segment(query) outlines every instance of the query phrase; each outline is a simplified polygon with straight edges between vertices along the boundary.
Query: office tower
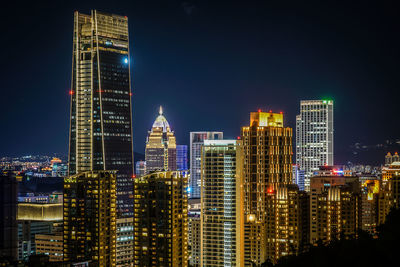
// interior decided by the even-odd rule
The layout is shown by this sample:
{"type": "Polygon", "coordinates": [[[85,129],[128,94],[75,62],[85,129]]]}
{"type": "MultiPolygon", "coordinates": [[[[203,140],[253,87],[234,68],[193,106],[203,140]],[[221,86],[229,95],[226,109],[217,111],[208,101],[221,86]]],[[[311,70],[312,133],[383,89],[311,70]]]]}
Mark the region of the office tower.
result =
{"type": "Polygon", "coordinates": [[[71,96],[69,156],[69,175],[74,175],[86,171],[109,170],[117,170],[117,194],[118,216],[129,216],[133,215],[132,192],[133,160],[131,114],[130,64],[129,49],[128,22],[127,17],[104,13],[93,10],[90,15],[75,12],[74,17],[73,48],[71,96]]]}
{"type": "Polygon", "coordinates": [[[135,244],[134,251],[134,266],[188,266],[188,253],[187,249],[188,241],[188,206],[187,185],[188,173],[180,171],[167,171],[152,173],[134,180],[134,240],[135,244]]]}
{"type": "Polygon", "coordinates": [[[198,267],[200,266],[200,255],[201,255],[200,251],[201,237],[200,238],[201,230],[200,218],[201,212],[201,206],[200,199],[189,199],[188,202],[188,248],[189,262],[189,266],[198,267]]]}
{"type": "Polygon", "coordinates": [[[190,132],[190,179],[189,183],[190,191],[190,198],[200,198],[201,172],[201,149],[203,145],[204,140],[223,140],[223,132],[218,132],[202,131],[200,132],[190,132]]]}
{"type": "Polygon", "coordinates": [[[310,184],[310,178],[313,174],[314,171],[318,171],[320,166],[326,165],[331,166],[334,164],[333,141],[333,134],[334,130],[333,125],[333,100],[305,100],[300,102],[300,114],[296,116],[296,163],[300,169],[305,171],[305,190],[309,192],[310,184]]]}
{"type": "Polygon", "coordinates": [[[0,257],[7,258],[12,261],[17,259],[18,246],[17,231],[17,185],[17,181],[15,177],[11,175],[0,175],[0,240],[0,257]]]}
{"type": "Polygon", "coordinates": [[[117,228],[116,233],[117,237],[116,246],[116,266],[133,266],[133,257],[134,245],[133,236],[134,232],[133,221],[133,217],[131,218],[118,218],[116,222],[117,228]]]}
{"type": "Polygon", "coordinates": [[[266,190],[270,188],[274,190],[277,185],[288,185],[292,183],[292,129],[283,125],[283,114],[260,112],[251,112],[250,117],[250,126],[242,127],[241,132],[241,137],[243,144],[243,156],[242,167],[244,203],[245,237],[244,251],[245,255],[245,265],[250,267],[252,263],[259,265],[269,260],[274,261],[275,255],[267,254],[267,242],[273,241],[267,239],[268,221],[267,213],[269,197],[266,190]]]}
{"type": "Polygon", "coordinates": [[[44,254],[49,256],[49,261],[62,262],[63,260],[63,239],[62,232],[57,232],[59,233],[49,234],[36,234],[35,237],[36,254],[44,254]]]}
{"type": "Polygon", "coordinates": [[[352,176],[344,176],[342,170],[335,169],[331,166],[322,166],[315,176],[311,177],[310,192],[310,242],[313,244],[320,240],[327,243],[335,239],[339,239],[343,236],[347,237],[358,237],[358,232],[362,227],[362,210],[360,190],[360,186],[358,177],[352,176]]]}
{"type": "Polygon", "coordinates": [[[146,161],[137,161],[136,163],[135,174],[136,172],[136,177],[140,177],[144,175],[145,175],[146,171],[146,161]]]}
{"type": "Polygon", "coordinates": [[[176,164],[176,139],[173,132],[170,127],[169,123],[163,115],[162,107],[160,106],[159,115],[154,122],[152,128],[148,133],[148,136],[146,142],[145,154],[146,166],[146,174],[158,171],[175,171],[177,167],[176,164]]]}
{"type": "Polygon", "coordinates": [[[188,152],[188,148],[187,145],[177,145],[176,148],[176,154],[177,170],[188,170],[188,160],[187,156],[188,152]]]}
{"type": "Polygon", "coordinates": [[[304,170],[299,169],[299,166],[295,164],[293,164],[292,167],[293,179],[293,183],[298,185],[299,189],[299,190],[304,191],[304,170]]]}
{"type": "Polygon", "coordinates": [[[201,179],[201,266],[243,266],[244,262],[242,243],[243,243],[243,224],[241,190],[241,181],[236,172],[236,162],[241,160],[240,150],[236,140],[204,140],[201,158],[201,168],[202,172],[201,179]]]}
{"type": "Polygon", "coordinates": [[[115,266],[116,262],[116,171],[91,171],[78,174],[64,178],[64,200],[63,207],[64,213],[63,238],[64,248],[63,252],[64,262],[90,261],[99,266],[115,266]]]}
{"type": "Polygon", "coordinates": [[[63,203],[40,203],[44,200],[40,198],[35,198],[36,202],[30,203],[28,202],[18,203],[17,217],[18,223],[18,260],[27,260],[32,255],[37,254],[36,239],[36,235],[40,234],[49,235],[62,231],[63,217],[63,203]]]}

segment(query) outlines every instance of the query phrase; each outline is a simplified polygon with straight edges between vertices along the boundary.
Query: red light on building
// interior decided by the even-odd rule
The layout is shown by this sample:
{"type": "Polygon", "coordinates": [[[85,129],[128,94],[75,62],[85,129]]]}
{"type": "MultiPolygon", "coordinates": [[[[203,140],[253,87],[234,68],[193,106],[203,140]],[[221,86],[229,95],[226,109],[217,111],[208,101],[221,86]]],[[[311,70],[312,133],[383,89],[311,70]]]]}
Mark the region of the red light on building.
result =
{"type": "Polygon", "coordinates": [[[260,109],[258,109],[259,114],[261,112],[263,111],[260,109]]]}
{"type": "Polygon", "coordinates": [[[130,97],[131,96],[134,94],[130,93],[130,97]]]}
{"type": "Polygon", "coordinates": [[[281,112],[280,110],[280,114],[283,114],[282,110],[281,112]]]}
{"type": "Polygon", "coordinates": [[[270,110],[269,113],[272,113],[272,110],[270,110]]]}
{"type": "Polygon", "coordinates": [[[133,179],[137,177],[136,176],[134,173],[132,176],[133,179]]]}
{"type": "Polygon", "coordinates": [[[73,95],[74,93],[73,89],[72,91],[71,89],[69,92],[70,95],[73,95]]]}
{"type": "Polygon", "coordinates": [[[274,193],[274,190],[272,188],[268,188],[268,191],[266,191],[270,194],[274,193]]]}
{"type": "Polygon", "coordinates": [[[242,137],[238,136],[237,139],[240,140],[241,138],[242,137]]]}

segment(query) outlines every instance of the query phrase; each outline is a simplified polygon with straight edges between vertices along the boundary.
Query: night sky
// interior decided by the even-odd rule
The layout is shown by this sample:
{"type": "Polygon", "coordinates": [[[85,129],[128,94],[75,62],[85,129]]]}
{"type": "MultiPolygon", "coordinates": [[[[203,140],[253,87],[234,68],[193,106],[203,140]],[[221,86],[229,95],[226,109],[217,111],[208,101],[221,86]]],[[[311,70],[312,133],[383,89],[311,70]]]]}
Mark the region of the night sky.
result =
{"type": "MultiPolygon", "coordinates": [[[[240,132],[240,127],[248,124],[249,112],[260,109],[284,112],[286,125],[293,127],[300,100],[329,98],[335,100],[335,163],[345,163],[350,157],[347,147],[356,142],[373,144],[400,137],[399,105],[400,15],[394,1],[343,1],[343,5],[328,1],[160,1],[115,1],[76,2],[74,1],[56,1],[41,6],[35,2],[25,5],[20,2],[2,7],[1,67],[0,142],[0,156],[34,154],[67,153],[69,124],[69,92],[71,75],[73,15],[74,10],[88,13],[92,9],[129,16],[132,64],[134,150],[143,154],[146,135],[157,115],[159,105],[164,106],[164,113],[176,134],[178,144],[189,144],[189,131],[204,130],[222,130],[227,138],[235,138],[240,132]]],[[[379,153],[369,160],[384,159],[379,153]]]]}

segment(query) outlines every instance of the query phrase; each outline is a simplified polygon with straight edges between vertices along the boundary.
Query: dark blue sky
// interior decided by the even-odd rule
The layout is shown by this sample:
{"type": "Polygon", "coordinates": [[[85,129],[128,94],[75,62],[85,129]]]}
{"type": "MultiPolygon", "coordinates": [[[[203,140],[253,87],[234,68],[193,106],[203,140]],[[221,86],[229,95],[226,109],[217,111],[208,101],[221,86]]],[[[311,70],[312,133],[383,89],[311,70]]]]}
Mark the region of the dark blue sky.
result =
{"type": "MultiPolygon", "coordinates": [[[[342,4],[328,1],[264,1],[97,1],[92,3],[79,1],[57,1],[39,6],[36,2],[29,5],[9,4],[2,15],[1,60],[0,155],[66,153],[68,148],[69,110],[69,91],[71,74],[73,11],[89,12],[93,9],[129,16],[131,50],[134,61],[132,68],[134,141],[135,151],[143,154],[146,134],[157,114],[159,104],[163,105],[165,114],[177,136],[178,143],[185,144],[189,143],[189,130],[223,130],[226,137],[237,137],[240,127],[248,123],[249,112],[260,108],[285,113],[286,124],[292,127],[302,99],[332,98],[335,102],[335,137],[336,163],[343,163],[351,157],[347,148],[355,142],[373,144],[400,137],[399,110],[399,32],[400,25],[399,10],[393,1],[346,1],[342,4]]],[[[383,158],[381,154],[370,160],[383,158]]]]}

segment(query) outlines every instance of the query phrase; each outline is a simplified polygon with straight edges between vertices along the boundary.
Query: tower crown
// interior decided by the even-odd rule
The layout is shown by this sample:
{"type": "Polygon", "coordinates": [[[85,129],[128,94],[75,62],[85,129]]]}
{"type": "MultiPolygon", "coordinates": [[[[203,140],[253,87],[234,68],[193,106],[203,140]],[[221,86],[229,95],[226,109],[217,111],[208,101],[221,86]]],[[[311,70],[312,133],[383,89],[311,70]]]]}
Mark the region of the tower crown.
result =
{"type": "Polygon", "coordinates": [[[164,116],[163,115],[163,111],[162,106],[160,106],[159,113],[159,115],[154,122],[152,128],[161,128],[163,132],[170,132],[170,126],[168,122],[164,116]]]}
{"type": "Polygon", "coordinates": [[[283,127],[283,113],[277,113],[267,112],[263,112],[260,110],[257,112],[251,112],[250,117],[250,126],[268,126],[279,127],[283,127]]]}

